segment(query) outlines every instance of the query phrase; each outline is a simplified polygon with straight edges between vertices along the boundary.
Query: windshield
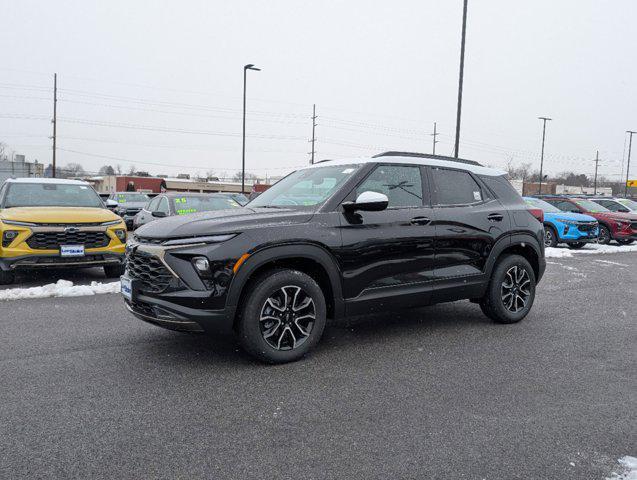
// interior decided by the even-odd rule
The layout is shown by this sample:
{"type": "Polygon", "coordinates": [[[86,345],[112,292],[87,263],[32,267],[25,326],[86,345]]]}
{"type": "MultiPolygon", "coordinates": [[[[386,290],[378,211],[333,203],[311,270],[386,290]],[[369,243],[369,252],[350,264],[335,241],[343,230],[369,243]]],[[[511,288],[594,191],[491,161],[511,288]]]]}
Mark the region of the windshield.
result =
{"type": "Polygon", "coordinates": [[[115,199],[118,203],[137,202],[144,203],[149,201],[149,197],[146,194],[134,192],[132,193],[121,193],[115,194],[115,199]]]}
{"type": "Polygon", "coordinates": [[[530,207],[538,208],[542,210],[546,213],[560,213],[561,210],[554,206],[542,200],[534,198],[525,197],[524,199],[527,205],[532,206],[530,207]]]}
{"type": "Polygon", "coordinates": [[[634,201],[629,199],[617,199],[617,202],[621,203],[623,205],[633,211],[637,211],[637,202],[634,201]]]}
{"type": "Polygon", "coordinates": [[[316,207],[324,202],[358,169],[359,165],[340,165],[338,166],[330,166],[310,168],[296,171],[279,181],[248,204],[250,208],[267,207],[290,207],[294,208],[309,207],[316,207]]]}
{"type": "Polygon", "coordinates": [[[183,196],[181,197],[175,197],[173,200],[177,215],[183,215],[200,212],[240,208],[242,207],[235,201],[230,198],[224,197],[202,196],[183,196]]]}
{"type": "Polygon", "coordinates": [[[592,201],[588,200],[575,200],[575,203],[579,206],[583,208],[587,211],[592,213],[607,212],[611,212],[608,209],[592,201]]]}
{"type": "Polygon", "coordinates": [[[50,206],[73,207],[88,207],[103,208],[104,206],[101,199],[91,186],[87,185],[69,184],[37,183],[13,183],[9,185],[4,204],[4,208],[19,207],[43,207],[50,206]]]}

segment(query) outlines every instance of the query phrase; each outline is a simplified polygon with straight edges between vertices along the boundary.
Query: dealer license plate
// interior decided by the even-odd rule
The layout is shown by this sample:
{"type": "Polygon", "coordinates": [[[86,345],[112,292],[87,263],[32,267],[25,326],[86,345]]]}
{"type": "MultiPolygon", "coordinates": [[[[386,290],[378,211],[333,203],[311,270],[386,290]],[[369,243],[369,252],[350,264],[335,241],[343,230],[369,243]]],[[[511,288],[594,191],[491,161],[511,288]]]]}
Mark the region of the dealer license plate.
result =
{"type": "Polygon", "coordinates": [[[84,245],[62,245],[60,248],[60,255],[63,257],[80,257],[85,255],[84,245]]]}
{"type": "Polygon", "coordinates": [[[127,277],[122,276],[121,278],[120,276],[121,288],[121,292],[124,297],[130,301],[132,301],[133,293],[133,288],[131,279],[127,277]]]}

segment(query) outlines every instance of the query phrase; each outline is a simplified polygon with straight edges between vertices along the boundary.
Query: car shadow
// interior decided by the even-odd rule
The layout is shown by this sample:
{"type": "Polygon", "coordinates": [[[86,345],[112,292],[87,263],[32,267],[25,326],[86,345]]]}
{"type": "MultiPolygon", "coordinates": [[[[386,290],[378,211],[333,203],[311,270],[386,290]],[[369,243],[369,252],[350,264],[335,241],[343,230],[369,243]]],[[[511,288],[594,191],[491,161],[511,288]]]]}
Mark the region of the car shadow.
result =
{"type": "Polygon", "coordinates": [[[46,284],[55,283],[59,280],[67,280],[71,281],[75,284],[89,284],[93,281],[102,282],[102,283],[115,281],[118,279],[106,278],[102,268],[96,267],[94,268],[81,268],[79,269],[63,268],[17,271],[15,280],[12,284],[0,286],[0,289],[23,288],[28,288],[36,286],[41,286],[46,284]]]}
{"type": "MultiPolygon", "coordinates": [[[[386,344],[397,338],[418,335],[433,335],[476,327],[483,328],[494,323],[483,315],[479,307],[467,301],[436,305],[429,307],[347,318],[327,325],[321,340],[313,352],[303,362],[315,355],[329,356],[334,349],[352,348],[382,339],[386,344]]],[[[234,369],[242,366],[251,369],[258,367],[273,368],[249,357],[240,347],[235,337],[231,335],[219,336],[162,331],[160,340],[143,344],[145,354],[157,358],[169,357],[171,363],[182,362],[187,365],[200,365],[220,367],[228,366],[234,369]]]]}

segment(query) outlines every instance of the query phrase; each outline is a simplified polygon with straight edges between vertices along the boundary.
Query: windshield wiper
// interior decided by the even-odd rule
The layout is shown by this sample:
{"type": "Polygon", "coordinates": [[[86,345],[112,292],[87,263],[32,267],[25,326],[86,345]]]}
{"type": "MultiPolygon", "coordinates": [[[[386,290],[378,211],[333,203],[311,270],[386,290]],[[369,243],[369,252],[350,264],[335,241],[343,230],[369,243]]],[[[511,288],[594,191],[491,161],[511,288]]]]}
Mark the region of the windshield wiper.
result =
{"type": "Polygon", "coordinates": [[[270,205],[261,205],[263,206],[252,207],[255,208],[268,208],[277,209],[281,209],[286,208],[282,206],[270,205]]]}

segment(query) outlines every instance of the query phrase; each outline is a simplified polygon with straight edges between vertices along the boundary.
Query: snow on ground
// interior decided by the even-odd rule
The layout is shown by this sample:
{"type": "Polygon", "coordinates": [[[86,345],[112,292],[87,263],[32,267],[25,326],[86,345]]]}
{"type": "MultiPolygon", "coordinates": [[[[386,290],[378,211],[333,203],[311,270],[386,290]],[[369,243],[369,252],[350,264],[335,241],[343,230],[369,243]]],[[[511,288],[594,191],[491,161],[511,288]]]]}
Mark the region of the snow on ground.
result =
{"type": "Polygon", "coordinates": [[[610,477],[607,477],[607,480],[637,480],[637,458],[630,456],[626,456],[619,459],[618,462],[623,466],[623,472],[619,473],[613,472],[610,477]]]}
{"type": "Polygon", "coordinates": [[[591,243],[578,250],[572,250],[565,246],[553,248],[549,247],[545,249],[545,256],[548,258],[557,258],[572,257],[573,255],[588,254],[603,254],[616,253],[637,252],[637,245],[629,245],[625,246],[596,244],[591,243]]]}
{"type": "Polygon", "coordinates": [[[59,280],[55,283],[49,284],[43,286],[26,288],[17,288],[0,290],[0,301],[5,300],[12,300],[55,297],[67,297],[86,296],[98,294],[116,293],[120,292],[120,282],[103,283],[94,281],[89,285],[74,285],[73,282],[66,280],[59,280]]]}

